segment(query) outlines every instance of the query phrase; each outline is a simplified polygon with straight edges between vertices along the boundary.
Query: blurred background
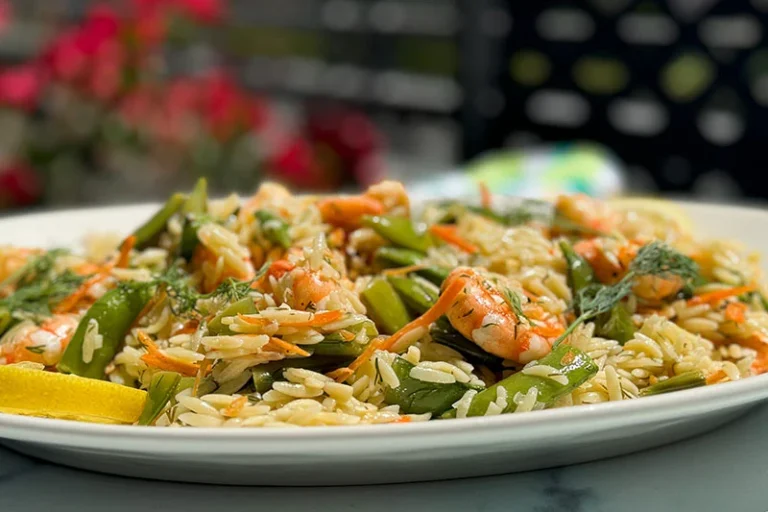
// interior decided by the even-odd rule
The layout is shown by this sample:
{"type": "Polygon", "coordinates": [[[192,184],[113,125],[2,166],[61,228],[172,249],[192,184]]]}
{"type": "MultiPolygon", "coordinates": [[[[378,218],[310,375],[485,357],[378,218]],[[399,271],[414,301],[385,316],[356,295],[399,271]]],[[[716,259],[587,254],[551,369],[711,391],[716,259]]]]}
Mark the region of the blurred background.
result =
{"type": "Polygon", "coordinates": [[[768,124],[768,41],[764,33],[768,0],[584,0],[576,2],[514,2],[503,0],[0,0],[0,206],[3,210],[158,199],[207,175],[215,192],[250,191],[263,179],[275,179],[302,190],[350,190],[391,176],[430,194],[462,192],[481,180],[497,192],[530,195],[579,190],[601,196],[624,191],[725,199],[765,196],[753,178],[768,166],[768,157],[760,146],[768,124]]]}

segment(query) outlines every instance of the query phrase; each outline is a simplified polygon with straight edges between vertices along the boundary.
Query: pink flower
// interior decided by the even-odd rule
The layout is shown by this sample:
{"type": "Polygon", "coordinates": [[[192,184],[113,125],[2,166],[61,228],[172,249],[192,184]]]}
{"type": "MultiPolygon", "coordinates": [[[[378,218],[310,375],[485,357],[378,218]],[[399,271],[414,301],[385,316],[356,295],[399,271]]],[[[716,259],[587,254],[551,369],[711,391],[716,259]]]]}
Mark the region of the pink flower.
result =
{"type": "Polygon", "coordinates": [[[36,107],[42,88],[42,78],[37,66],[30,64],[26,64],[0,72],[0,103],[12,107],[27,110],[32,110],[36,107]]]}
{"type": "Polygon", "coordinates": [[[287,142],[287,143],[272,159],[269,166],[271,171],[276,177],[293,185],[306,188],[320,188],[324,187],[322,172],[315,162],[315,156],[311,146],[305,139],[296,138],[287,142]]]}
{"type": "Polygon", "coordinates": [[[175,0],[175,4],[182,13],[187,15],[199,22],[204,23],[214,23],[220,21],[224,16],[224,6],[221,0],[175,0]]]}
{"type": "Polygon", "coordinates": [[[35,203],[42,196],[43,186],[39,176],[32,168],[23,163],[13,163],[0,168],[0,205],[5,206],[27,206],[35,203]]]}

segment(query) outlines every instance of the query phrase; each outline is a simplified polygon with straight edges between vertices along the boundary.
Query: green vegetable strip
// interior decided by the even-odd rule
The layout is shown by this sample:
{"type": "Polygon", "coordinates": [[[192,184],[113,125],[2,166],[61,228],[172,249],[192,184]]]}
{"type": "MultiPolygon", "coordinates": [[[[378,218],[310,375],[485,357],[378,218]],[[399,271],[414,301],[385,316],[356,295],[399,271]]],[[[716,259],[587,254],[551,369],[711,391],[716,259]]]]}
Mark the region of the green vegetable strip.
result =
{"type": "Polygon", "coordinates": [[[411,279],[402,277],[390,276],[387,279],[409,309],[418,315],[424,314],[437,300],[437,294],[411,279]]]}
{"type": "Polygon", "coordinates": [[[244,314],[244,315],[257,313],[257,309],[255,306],[252,298],[247,297],[231,304],[215,316],[208,325],[208,332],[212,335],[217,335],[232,334],[232,332],[228,326],[222,323],[222,319],[228,317],[235,316],[238,314],[244,314]]]}
{"type": "Polygon", "coordinates": [[[362,292],[361,297],[367,309],[368,315],[374,322],[380,331],[385,334],[393,334],[410,322],[410,317],[404,304],[391,285],[385,279],[376,279],[370,283],[368,287],[362,292]]]}
{"type": "Polygon", "coordinates": [[[482,364],[494,369],[502,368],[503,359],[488,353],[483,350],[476,344],[468,340],[451,326],[446,317],[442,317],[431,328],[430,333],[433,341],[446,346],[455,350],[461,354],[470,362],[474,364],[482,364]]]}
{"type": "Polygon", "coordinates": [[[153,288],[142,283],[134,286],[123,285],[108,292],[93,304],[81,320],[57,367],[60,372],[74,374],[88,378],[103,379],[105,369],[120,348],[133,322],[152,296],[153,288]],[[91,319],[97,320],[99,333],[103,338],[103,346],[94,351],[92,359],[89,363],[85,363],[82,358],[85,332],[91,319]]]}
{"type": "MultiPolygon", "coordinates": [[[[566,260],[568,268],[568,283],[574,294],[574,298],[577,298],[580,291],[595,283],[596,281],[592,267],[579,255],[575,251],[571,245],[565,241],[561,241],[560,247],[566,260]]],[[[578,309],[578,304],[574,304],[578,313],[582,312],[578,309]]]]}
{"type": "Polygon", "coordinates": [[[136,249],[143,249],[148,247],[155,243],[160,234],[164,231],[169,219],[182,208],[186,200],[186,195],[178,193],[171,196],[161,210],[160,210],[143,225],[136,230],[133,234],[136,238],[136,249]]]}
{"type": "Polygon", "coordinates": [[[362,219],[363,225],[372,229],[381,236],[390,242],[397,246],[417,251],[421,253],[426,253],[427,249],[432,246],[432,241],[429,235],[424,231],[417,230],[411,220],[405,217],[385,216],[367,216],[362,219]]]}
{"type": "Polygon", "coordinates": [[[339,367],[340,362],[345,360],[337,357],[329,357],[313,355],[311,358],[291,358],[255,366],[252,370],[252,381],[257,392],[264,393],[270,389],[273,383],[277,380],[283,380],[282,371],[288,368],[304,368],[323,373],[327,371],[335,369],[339,367]]]}
{"type": "MultiPolygon", "coordinates": [[[[385,268],[394,268],[417,265],[420,263],[424,255],[418,252],[407,249],[388,247],[382,247],[377,250],[374,255],[375,262],[385,268]]],[[[419,270],[416,273],[433,283],[439,286],[448,277],[450,270],[435,266],[430,266],[419,270]]]]}
{"type": "Polygon", "coordinates": [[[632,317],[627,308],[623,303],[617,303],[609,312],[599,315],[595,321],[595,331],[598,336],[618,341],[622,345],[634,337],[636,330],[632,317]]]}
{"type": "Polygon", "coordinates": [[[289,231],[290,225],[280,217],[266,210],[259,210],[254,213],[254,217],[259,221],[263,234],[268,241],[285,249],[290,248],[292,242],[289,231]]]}
{"type": "Polygon", "coordinates": [[[410,372],[414,365],[401,357],[397,357],[393,362],[392,367],[399,380],[398,388],[387,387],[385,391],[385,403],[399,405],[401,412],[412,414],[422,414],[427,412],[438,415],[446,411],[468,391],[473,388],[469,385],[457,382],[448,384],[426,382],[410,377],[410,372]]]}
{"type": "Polygon", "coordinates": [[[182,211],[186,214],[203,214],[207,212],[208,195],[207,192],[207,180],[204,178],[199,178],[193,190],[185,202],[182,211]]]}
{"type": "Polygon", "coordinates": [[[365,349],[367,345],[351,341],[327,341],[325,340],[312,346],[313,356],[332,356],[353,359],[361,354],[365,349]]]}
{"type": "Polygon", "coordinates": [[[670,392],[677,391],[699,387],[706,385],[706,379],[701,371],[696,370],[687,372],[657,383],[642,390],[640,395],[646,396],[662,394],[670,392]]]}
{"type": "MultiPolygon", "coordinates": [[[[525,394],[532,388],[536,388],[538,392],[537,401],[549,406],[553,404],[556,399],[572,391],[592,377],[597,373],[598,368],[591,358],[581,351],[573,347],[565,345],[556,348],[548,355],[539,360],[539,364],[553,367],[568,379],[568,384],[561,384],[549,378],[530,375],[520,372],[510,376],[496,384],[477,394],[473,399],[468,411],[468,416],[484,416],[490,403],[495,401],[497,397],[497,387],[503,387],[507,392],[507,406],[503,413],[515,412],[516,406],[514,398],[517,393],[525,394]]],[[[455,417],[455,410],[451,410],[443,417],[455,417]]]]}
{"type": "Polygon", "coordinates": [[[138,425],[152,425],[163,411],[166,405],[173,397],[182,378],[180,374],[174,372],[162,371],[154,374],[147,391],[147,399],[143,410],[138,421],[138,425]]]}

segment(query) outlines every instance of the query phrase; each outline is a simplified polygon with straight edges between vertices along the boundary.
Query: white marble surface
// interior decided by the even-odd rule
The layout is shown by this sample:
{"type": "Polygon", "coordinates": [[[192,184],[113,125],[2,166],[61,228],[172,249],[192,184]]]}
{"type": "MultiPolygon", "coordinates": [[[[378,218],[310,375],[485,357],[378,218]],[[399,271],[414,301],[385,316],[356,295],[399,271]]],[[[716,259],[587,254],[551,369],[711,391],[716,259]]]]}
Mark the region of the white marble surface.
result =
{"type": "Polygon", "coordinates": [[[145,510],[194,512],[224,510],[222,506],[226,502],[228,512],[270,510],[285,512],[317,510],[352,511],[434,510],[472,512],[532,510],[536,512],[707,511],[768,511],[768,405],[764,405],[727,426],[701,437],[645,452],[587,464],[534,472],[483,478],[416,484],[336,488],[256,488],[195,485],[136,480],[80,471],[33,460],[0,447],[0,511],[112,512],[145,510]]]}

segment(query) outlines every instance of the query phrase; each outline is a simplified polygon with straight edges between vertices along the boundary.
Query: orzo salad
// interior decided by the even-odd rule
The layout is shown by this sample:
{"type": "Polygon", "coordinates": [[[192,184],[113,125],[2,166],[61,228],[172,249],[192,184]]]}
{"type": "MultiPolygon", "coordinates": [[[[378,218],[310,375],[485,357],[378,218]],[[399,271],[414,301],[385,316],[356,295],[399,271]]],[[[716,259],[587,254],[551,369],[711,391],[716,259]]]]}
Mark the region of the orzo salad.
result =
{"type": "Polygon", "coordinates": [[[271,427],[403,423],[515,413],[633,399],[746,378],[768,370],[768,303],[758,259],[737,242],[698,239],[685,215],[673,205],[659,201],[617,200],[603,202],[580,195],[559,197],[552,201],[503,200],[482,189],[477,205],[449,200],[420,204],[417,212],[400,182],[381,182],[359,195],[316,196],[294,195],[280,185],[266,183],[250,198],[209,199],[203,179],[190,194],[175,194],[126,238],[90,237],[82,250],[0,247],[0,412],[86,421],[168,427],[271,427]]]}

